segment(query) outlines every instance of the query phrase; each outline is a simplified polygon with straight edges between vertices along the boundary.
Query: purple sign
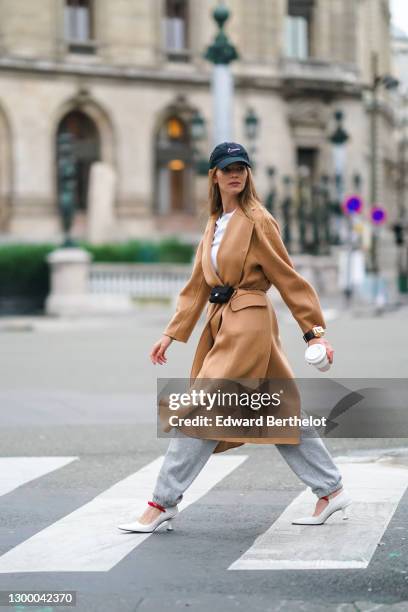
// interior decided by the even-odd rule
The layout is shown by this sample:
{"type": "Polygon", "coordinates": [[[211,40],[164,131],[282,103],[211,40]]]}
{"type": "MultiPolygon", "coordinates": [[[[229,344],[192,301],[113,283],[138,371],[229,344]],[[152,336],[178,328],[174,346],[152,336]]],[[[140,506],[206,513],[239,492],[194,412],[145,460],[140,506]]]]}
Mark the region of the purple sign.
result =
{"type": "Polygon", "coordinates": [[[373,207],[371,210],[371,218],[374,224],[379,225],[385,222],[386,218],[386,212],[383,208],[379,207],[373,207]]]}
{"type": "Polygon", "coordinates": [[[349,215],[351,214],[360,213],[362,209],[363,203],[361,198],[357,195],[352,195],[344,200],[342,206],[344,213],[349,215]]]}

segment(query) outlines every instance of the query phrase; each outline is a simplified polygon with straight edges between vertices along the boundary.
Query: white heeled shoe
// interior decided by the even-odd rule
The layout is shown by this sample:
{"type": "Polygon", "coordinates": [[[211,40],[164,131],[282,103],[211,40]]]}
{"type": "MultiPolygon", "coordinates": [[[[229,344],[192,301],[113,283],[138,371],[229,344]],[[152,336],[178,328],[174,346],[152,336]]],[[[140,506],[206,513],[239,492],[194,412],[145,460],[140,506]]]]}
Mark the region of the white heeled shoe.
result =
{"type": "Polygon", "coordinates": [[[319,515],[315,516],[301,517],[292,521],[292,524],[313,525],[317,525],[324,524],[327,519],[335,512],[341,510],[342,512],[342,519],[344,520],[348,518],[347,512],[352,500],[343,490],[341,493],[331,498],[324,496],[321,498],[328,500],[328,504],[319,515]]]}
{"type": "Polygon", "coordinates": [[[151,523],[145,524],[135,521],[119,525],[117,527],[122,530],[132,532],[150,533],[156,530],[162,523],[167,522],[167,531],[173,531],[172,520],[179,512],[177,505],[171,507],[165,508],[159,504],[149,501],[148,504],[161,510],[161,514],[153,521],[151,523]]]}

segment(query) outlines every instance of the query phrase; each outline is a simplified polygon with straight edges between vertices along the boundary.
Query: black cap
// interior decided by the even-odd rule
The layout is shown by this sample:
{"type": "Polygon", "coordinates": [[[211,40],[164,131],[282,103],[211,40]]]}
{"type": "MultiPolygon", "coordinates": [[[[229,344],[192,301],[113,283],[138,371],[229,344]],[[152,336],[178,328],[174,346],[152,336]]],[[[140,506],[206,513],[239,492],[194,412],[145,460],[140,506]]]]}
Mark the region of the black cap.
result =
{"type": "Polygon", "coordinates": [[[251,168],[251,166],[247,152],[243,146],[237,143],[223,142],[215,147],[210,157],[209,163],[211,169],[215,167],[222,169],[226,167],[226,166],[235,162],[242,162],[251,168]]]}

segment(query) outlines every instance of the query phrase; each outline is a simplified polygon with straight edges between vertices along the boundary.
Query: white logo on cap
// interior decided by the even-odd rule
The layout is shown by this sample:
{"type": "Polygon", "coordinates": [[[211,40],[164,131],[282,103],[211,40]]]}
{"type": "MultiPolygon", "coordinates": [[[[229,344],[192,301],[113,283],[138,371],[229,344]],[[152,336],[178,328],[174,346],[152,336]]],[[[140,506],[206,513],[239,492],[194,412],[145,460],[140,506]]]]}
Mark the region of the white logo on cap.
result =
{"type": "Polygon", "coordinates": [[[228,148],[228,153],[234,152],[236,151],[240,151],[240,149],[238,148],[232,149],[234,148],[228,148]]]}

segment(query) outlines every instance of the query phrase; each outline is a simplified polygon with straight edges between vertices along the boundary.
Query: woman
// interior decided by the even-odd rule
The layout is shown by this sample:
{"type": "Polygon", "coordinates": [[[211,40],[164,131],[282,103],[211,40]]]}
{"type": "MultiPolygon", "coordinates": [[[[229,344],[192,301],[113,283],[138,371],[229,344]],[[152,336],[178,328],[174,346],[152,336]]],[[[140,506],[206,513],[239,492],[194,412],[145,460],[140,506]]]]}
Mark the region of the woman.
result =
{"type": "MultiPolygon", "coordinates": [[[[154,344],[150,357],[153,364],[166,364],[165,352],[173,340],[187,342],[208,300],[224,288],[233,287],[232,293],[226,302],[209,301],[206,322],[197,347],[191,371],[191,379],[241,379],[270,378],[293,379],[294,375],[281,346],[276,315],[266,293],[272,284],[276,286],[300,327],[308,344],[319,343],[325,345],[329,363],[333,362],[333,348],[322,336],[326,325],[315,290],[294,268],[282,239],[278,223],[260,202],[252,177],[250,160],[243,146],[236,143],[223,143],[214,148],[210,158],[209,185],[210,217],[197,250],[191,277],[180,293],[175,313],[159,340],[154,344]]],[[[332,513],[341,510],[345,519],[345,509],[352,501],[342,488],[342,477],[321,439],[302,424],[301,430],[305,435],[300,438],[247,438],[243,437],[210,439],[187,436],[179,429],[171,440],[148,507],[136,521],[117,526],[125,531],[152,532],[165,521],[169,530],[184,492],[203,468],[212,453],[222,452],[245,443],[274,443],[285,460],[302,481],[311,488],[318,498],[313,515],[293,520],[293,524],[323,524],[332,513]]]]}

